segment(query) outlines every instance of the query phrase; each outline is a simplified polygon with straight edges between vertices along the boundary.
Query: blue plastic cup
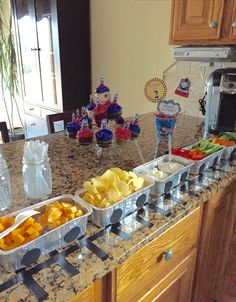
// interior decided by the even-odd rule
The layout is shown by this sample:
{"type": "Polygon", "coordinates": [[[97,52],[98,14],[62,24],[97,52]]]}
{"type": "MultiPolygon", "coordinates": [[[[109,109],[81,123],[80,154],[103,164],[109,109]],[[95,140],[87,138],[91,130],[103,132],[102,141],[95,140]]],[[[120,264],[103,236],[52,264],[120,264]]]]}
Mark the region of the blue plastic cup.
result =
{"type": "Polygon", "coordinates": [[[156,117],[156,126],[158,134],[158,138],[160,136],[164,138],[168,138],[168,135],[173,133],[171,132],[173,132],[176,125],[176,117],[166,118],[156,117]]]}

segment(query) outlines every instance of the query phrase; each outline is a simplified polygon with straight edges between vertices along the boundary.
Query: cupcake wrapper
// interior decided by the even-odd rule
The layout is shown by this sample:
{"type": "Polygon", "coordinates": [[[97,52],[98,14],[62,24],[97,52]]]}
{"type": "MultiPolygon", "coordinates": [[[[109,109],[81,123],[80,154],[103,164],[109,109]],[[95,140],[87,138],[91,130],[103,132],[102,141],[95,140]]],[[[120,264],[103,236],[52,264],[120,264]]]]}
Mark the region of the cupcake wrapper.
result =
{"type": "Polygon", "coordinates": [[[92,143],[93,139],[91,138],[79,138],[78,140],[81,145],[88,145],[92,143]]]}
{"type": "Polygon", "coordinates": [[[111,120],[115,120],[121,116],[122,112],[114,113],[109,113],[108,111],[108,119],[111,120]]]}
{"type": "Polygon", "coordinates": [[[97,140],[97,143],[99,147],[108,147],[110,144],[111,146],[112,140],[108,140],[104,141],[100,140],[97,140]]]}
{"type": "Polygon", "coordinates": [[[67,130],[67,137],[72,138],[74,138],[75,140],[77,133],[78,132],[68,132],[67,130]]]}

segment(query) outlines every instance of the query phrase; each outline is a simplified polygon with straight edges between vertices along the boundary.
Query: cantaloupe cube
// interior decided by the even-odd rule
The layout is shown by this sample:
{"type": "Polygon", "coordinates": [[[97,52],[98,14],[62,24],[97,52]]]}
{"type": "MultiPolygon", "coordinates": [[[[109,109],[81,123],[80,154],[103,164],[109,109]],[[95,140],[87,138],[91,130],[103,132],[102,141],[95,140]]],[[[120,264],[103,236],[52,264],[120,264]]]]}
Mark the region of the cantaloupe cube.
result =
{"type": "Polygon", "coordinates": [[[3,225],[2,224],[1,222],[0,225],[0,233],[4,231],[5,229],[3,225]]]}
{"type": "Polygon", "coordinates": [[[26,231],[22,228],[18,226],[16,229],[11,232],[13,236],[18,235],[18,234],[23,235],[25,232],[26,231]]]}
{"type": "Polygon", "coordinates": [[[48,222],[53,223],[56,221],[61,217],[62,213],[58,208],[54,207],[52,207],[48,213],[48,219],[47,217],[48,222]]]}
{"type": "Polygon", "coordinates": [[[38,237],[39,236],[39,232],[36,231],[36,232],[30,235],[31,240],[32,240],[38,237]]]}
{"type": "Polygon", "coordinates": [[[10,227],[14,224],[15,218],[13,217],[2,217],[2,221],[1,222],[5,229],[9,228],[10,227]]]}
{"type": "Polygon", "coordinates": [[[53,204],[53,206],[59,209],[60,211],[63,207],[62,204],[58,201],[54,201],[53,204]]]}
{"type": "Polygon", "coordinates": [[[46,214],[40,214],[42,215],[38,216],[38,219],[41,225],[43,226],[47,226],[48,223],[47,216],[46,214]]]}
{"type": "Polygon", "coordinates": [[[19,246],[24,242],[25,238],[25,237],[19,234],[17,234],[13,236],[13,239],[14,243],[18,244],[16,245],[19,246]]]}
{"type": "Polygon", "coordinates": [[[43,228],[40,223],[37,223],[37,222],[33,224],[33,227],[39,232],[41,232],[43,228]]]}
{"type": "Polygon", "coordinates": [[[80,210],[77,210],[76,214],[75,212],[75,217],[81,217],[83,214],[82,210],[78,209],[80,210]]]}
{"type": "Polygon", "coordinates": [[[36,232],[38,231],[32,226],[30,226],[26,231],[26,233],[30,236],[36,232]]]}
{"type": "Polygon", "coordinates": [[[35,221],[33,217],[30,217],[19,226],[25,230],[31,226],[35,221]]]}
{"type": "Polygon", "coordinates": [[[68,220],[68,218],[64,216],[61,216],[59,220],[61,224],[63,224],[67,222],[68,220]]]}
{"type": "Polygon", "coordinates": [[[67,214],[68,221],[69,220],[71,220],[75,218],[75,216],[72,212],[72,214],[67,214]]]}
{"type": "Polygon", "coordinates": [[[63,211],[66,215],[70,214],[74,214],[77,210],[76,206],[71,207],[65,208],[64,207],[63,211]]]}

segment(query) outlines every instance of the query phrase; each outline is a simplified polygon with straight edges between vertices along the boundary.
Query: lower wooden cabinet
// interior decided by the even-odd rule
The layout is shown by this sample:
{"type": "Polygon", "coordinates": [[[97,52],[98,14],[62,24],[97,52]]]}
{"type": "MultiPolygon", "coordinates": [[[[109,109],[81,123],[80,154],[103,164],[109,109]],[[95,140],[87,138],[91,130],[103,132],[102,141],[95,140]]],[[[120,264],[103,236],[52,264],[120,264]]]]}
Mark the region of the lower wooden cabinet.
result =
{"type": "Polygon", "coordinates": [[[235,182],[218,193],[205,204],[201,233],[201,237],[196,268],[194,284],[193,302],[236,302],[236,182],[235,182]]]}
{"type": "Polygon", "coordinates": [[[140,299],[135,301],[144,302],[189,302],[191,298],[191,293],[193,277],[194,270],[195,266],[196,254],[196,249],[195,249],[178,265],[159,283],[154,287],[145,295],[140,299]]]}
{"type": "Polygon", "coordinates": [[[106,293],[103,290],[103,282],[105,281],[105,277],[104,279],[97,279],[95,283],[94,283],[83,291],[78,294],[72,299],[68,302],[105,302],[106,300],[106,296],[105,298],[106,293]]]}
{"type": "Polygon", "coordinates": [[[124,302],[145,301],[159,301],[157,302],[171,301],[188,302],[190,298],[192,280],[194,268],[196,249],[201,219],[201,209],[200,207],[163,233],[156,239],[128,259],[113,272],[114,287],[113,296],[110,301],[124,302]],[[171,296],[175,296],[172,300],[168,300],[171,296]],[[186,298],[181,300],[181,296],[186,298]]]}

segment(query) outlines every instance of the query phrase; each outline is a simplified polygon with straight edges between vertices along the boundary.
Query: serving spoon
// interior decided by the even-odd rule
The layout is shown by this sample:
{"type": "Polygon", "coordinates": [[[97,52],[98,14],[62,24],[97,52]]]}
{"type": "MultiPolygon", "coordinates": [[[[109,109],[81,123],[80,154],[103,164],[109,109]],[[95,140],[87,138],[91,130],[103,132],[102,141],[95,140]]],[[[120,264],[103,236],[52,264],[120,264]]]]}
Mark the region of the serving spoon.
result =
{"type": "Polygon", "coordinates": [[[16,226],[18,226],[27,219],[32,216],[41,213],[37,211],[36,211],[32,209],[30,210],[28,210],[20,212],[15,218],[15,221],[13,225],[4,231],[0,233],[0,239],[4,237],[10,233],[12,231],[18,227],[16,226]]]}

